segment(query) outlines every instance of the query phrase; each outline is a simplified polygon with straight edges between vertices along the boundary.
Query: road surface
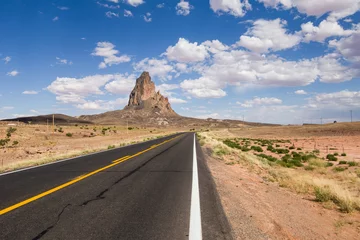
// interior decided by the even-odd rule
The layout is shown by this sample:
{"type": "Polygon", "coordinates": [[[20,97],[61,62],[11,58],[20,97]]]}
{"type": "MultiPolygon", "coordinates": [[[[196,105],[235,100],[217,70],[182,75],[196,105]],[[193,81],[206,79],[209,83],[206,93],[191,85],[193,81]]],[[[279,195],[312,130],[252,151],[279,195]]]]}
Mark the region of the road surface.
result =
{"type": "Polygon", "coordinates": [[[0,176],[0,239],[126,239],[232,239],[231,231],[218,198],[212,177],[206,165],[201,149],[195,140],[194,133],[183,133],[142,143],[76,158],[60,162],[0,176]]]}

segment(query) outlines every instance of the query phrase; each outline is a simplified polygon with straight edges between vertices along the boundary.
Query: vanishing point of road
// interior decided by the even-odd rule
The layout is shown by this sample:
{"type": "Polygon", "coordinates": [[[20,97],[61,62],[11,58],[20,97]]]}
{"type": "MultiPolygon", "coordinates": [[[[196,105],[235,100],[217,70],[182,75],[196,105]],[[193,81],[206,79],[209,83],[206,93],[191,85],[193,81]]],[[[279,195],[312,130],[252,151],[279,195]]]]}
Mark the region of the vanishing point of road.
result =
{"type": "Polygon", "coordinates": [[[150,141],[44,165],[0,175],[0,239],[113,239],[164,239],[168,240],[183,239],[199,240],[204,239],[232,239],[231,230],[225,216],[211,175],[208,169],[201,149],[196,140],[194,133],[182,133],[150,141]]]}

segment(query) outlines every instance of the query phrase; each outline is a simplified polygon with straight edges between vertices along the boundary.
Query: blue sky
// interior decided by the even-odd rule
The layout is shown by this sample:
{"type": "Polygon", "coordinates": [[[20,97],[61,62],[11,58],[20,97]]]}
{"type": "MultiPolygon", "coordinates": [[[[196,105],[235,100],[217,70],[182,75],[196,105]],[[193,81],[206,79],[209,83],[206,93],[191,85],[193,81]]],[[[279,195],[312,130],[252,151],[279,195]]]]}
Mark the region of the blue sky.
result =
{"type": "Polygon", "coordinates": [[[55,1],[43,0],[28,1],[22,0],[5,0],[0,2],[0,82],[0,119],[57,112],[74,116],[97,113],[124,108],[127,102],[128,95],[141,71],[149,71],[159,90],[169,98],[175,111],[184,116],[243,119],[250,121],[292,124],[307,122],[319,123],[321,118],[326,122],[350,120],[350,110],[353,110],[353,120],[360,120],[360,12],[360,0],[325,0],[317,2],[310,0],[241,0],[177,1],[115,0],[59,0],[55,1]]]}

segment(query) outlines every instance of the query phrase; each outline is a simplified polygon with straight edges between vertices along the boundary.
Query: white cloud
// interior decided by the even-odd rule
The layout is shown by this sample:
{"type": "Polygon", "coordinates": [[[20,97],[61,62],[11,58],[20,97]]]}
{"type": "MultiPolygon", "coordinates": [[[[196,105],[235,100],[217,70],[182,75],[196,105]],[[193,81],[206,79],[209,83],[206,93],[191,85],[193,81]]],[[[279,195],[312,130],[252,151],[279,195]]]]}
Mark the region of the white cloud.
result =
{"type": "Polygon", "coordinates": [[[150,59],[146,58],[133,65],[136,72],[148,71],[152,77],[158,77],[162,80],[170,80],[173,76],[169,75],[171,72],[175,72],[174,68],[164,59],[159,60],[154,58],[150,59]]]}
{"type": "Polygon", "coordinates": [[[86,38],[84,37],[82,37],[81,40],[86,40],[86,38]]]}
{"type": "Polygon", "coordinates": [[[106,17],[111,18],[115,17],[118,18],[119,18],[119,14],[118,13],[114,13],[114,12],[109,11],[105,13],[106,17]]]}
{"type": "Polygon", "coordinates": [[[162,84],[157,86],[156,87],[156,91],[160,91],[161,94],[167,97],[170,97],[176,93],[172,92],[170,91],[173,90],[180,88],[178,84],[162,84]]]}
{"type": "Polygon", "coordinates": [[[58,57],[56,57],[57,62],[55,63],[57,64],[72,65],[73,64],[72,61],[68,61],[67,59],[61,59],[58,57]]]}
{"type": "Polygon", "coordinates": [[[251,4],[247,1],[249,0],[210,0],[210,7],[214,12],[219,14],[226,13],[227,13],[236,17],[241,17],[245,15],[247,10],[251,10],[251,4]]]}
{"type": "Polygon", "coordinates": [[[0,110],[1,111],[11,110],[15,108],[12,106],[3,106],[5,107],[1,107],[0,110]]]}
{"type": "Polygon", "coordinates": [[[269,105],[282,104],[282,100],[277,98],[272,97],[270,98],[267,97],[263,98],[255,97],[255,98],[251,100],[246,100],[244,103],[238,102],[235,103],[243,107],[247,108],[251,108],[255,106],[264,105],[269,105]]]}
{"type": "Polygon", "coordinates": [[[349,23],[353,21],[352,19],[348,18],[346,19],[345,19],[342,21],[349,23]]]}
{"type": "Polygon", "coordinates": [[[106,0],[113,3],[119,3],[119,0],[106,0]]]}
{"type": "Polygon", "coordinates": [[[187,40],[183,38],[179,38],[179,39],[175,46],[169,46],[164,54],[170,60],[187,63],[193,62],[197,62],[205,60],[209,55],[207,51],[206,47],[200,44],[199,46],[197,42],[191,43],[187,40]]]}
{"type": "Polygon", "coordinates": [[[16,70],[14,70],[12,71],[7,73],[8,76],[12,76],[13,77],[18,75],[20,73],[16,70]]]}
{"type": "Polygon", "coordinates": [[[129,10],[124,9],[124,16],[127,17],[133,17],[133,13],[129,10]]]}
{"type": "Polygon", "coordinates": [[[4,58],[3,59],[5,63],[6,64],[10,62],[11,61],[11,57],[9,56],[7,56],[4,58]]]}
{"type": "Polygon", "coordinates": [[[220,98],[226,96],[226,92],[221,89],[224,85],[224,84],[205,77],[200,77],[200,78],[193,80],[192,79],[188,80],[184,80],[184,81],[180,83],[180,87],[189,94],[194,97],[199,98],[220,98]]]}
{"type": "Polygon", "coordinates": [[[296,7],[299,12],[305,14],[309,16],[315,16],[319,17],[327,13],[329,13],[328,19],[333,20],[344,18],[353,14],[357,12],[360,8],[360,4],[359,0],[345,0],[341,1],[337,0],[323,0],[319,1],[307,0],[258,0],[259,2],[263,2],[267,7],[271,7],[275,8],[282,7],[286,9],[290,9],[292,7],[296,7]]]}
{"type": "Polygon", "coordinates": [[[301,25],[302,32],[304,35],[304,41],[306,42],[315,41],[320,42],[324,42],[327,38],[335,36],[347,36],[349,35],[354,31],[350,30],[345,30],[336,22],[325,20],[324,20],[318,25],[320,26],[314,26],[312,22],[308,22],[304,24],[301,25]]]}
{"type": "Polygon", "coordinates": [[[152,13],[147,12],[146,15],[143,16],[145,22],[151,22],[152,21],[151,14],[152,13]]]}
{"type": "Polygon", "coordinates": [[[216,119],[220,117],[220,114],[216,113],[212,113],[210,114],[200,115],[194,116],[197,118],[204,119],[211,118],[216,119]]]}
{"type": "Polygon", "coordinates": [[[59,19],[59,17],[57,16],[53,18],[52,21],[58,21],[59,19]]]}
{"type": "Polygon", "coordinates": [[[269,50],[276,51],[287,49],[295,46],[300,43],[302,37],[297,34],[290,34],[285,27],[287,25],[287,21],[279,19],[269,20],[260,19],[254,22],[252,27],[243,35],[240,37],[240,41],[236,43],[237,46],[241,46],[258,53],[268,52],[269,50]]]}
{"type": "Polygon", "coordinates": [[[118,5],[113,5],[105,4],[98,2],[97,3],[98,5],[106,8],[113,9],[118,9],[121,7],[118,5]]]}
{"type": "Polygon", "coordinates": [[[64,6],[58,6],[57,8],[64,11],[67,10],[69,10],[69,8],[64,6]]]}
{"type": "Polygon", "coordinates": [[[103,95],[104,93],[100,88],[104,86],[108,82],[116,79],[117,75],[110,74],[106,75],[95,75],[77,79],[78,78],[58,77],[45,89],[56,95],[57,100],[63,103],[86,103],[85,98],[92,95],[103,95]]]}
{"type": "Polygon", "coordinates": [[[140,5],[145,3],[145,1],[141,0],[125,0],[126,3],[134,7],[136,7],[140,5]]]}
{"type": "Polygon", "coordinates": [[[128,75],[116,74],[118,75],[114,75],[113,80],[105,85],[105,88],[108,92],[116,94],[129,94],[135,85],[136,77],[134,74],[128,75]]]}
{"type": "Polygon", "coordinates": [[[179,98],[171,97],[170,96],[169,101],[171,104],[180,104],[187,103],[187,101],[179,98]]]}
{"type": "Polygon", "coordinates": [[[160,3],[162,4],[157,4],[156,7],[159,8],[164,8],[165,7],[165,3],[160,3]]]}
{"type": "Polygon", "coordinates": [[[186,16],[190,14],[190,9],[194,8],[189,4],[189,2],[183,0],[179,0],[181,1],[176,5],[176,9],[177,15],[181,15],[186,16]]]}
{"type": "Polygon", "coordinates": [[[337,92],[317,94],[314,98],[310,99],[310,104],[311,104],[325,108],[344,108],[344,107],[348,108],[352,108],[352,107],[356,108],[360,107],[360,91],[354,91],[345,90],[337,92]]]}
{"type": "Polygon", "coordinates": [[[30,110],[30,112],[35,114],[39,114],[39,112],[35,110],[30,110]]]}
{"type": "Polygon", "coordinates": [[[210,41],[208,40],[204,42],[201,45],[205,46],[208,51],[214,54],[220,52],[227,50],[229,50],[229,46],[225,45],[218,40],[214,40],[210,41]]]}
{"type": "Polygon", "coordinates": [[[39,93],[37,91],[29,90],[25,90],[27,91],[23,91],[22,94],[31,95],[35,95],[39,93]]]}
{"type": "Polygon", "coordinates": [[[99,64],[99,68],[102,69],[107,67],[108,66],[116,65],[121,63],[128,62],[131,60],[129,56],[125,55],[117,56],[119,53],[119,51],[115,49],[115,45],[109,42],[99,42],[98,41],[97,46],[92,54],[93,56],[97,56],[104,57],[104,61],[99,64]]]}
{"type": "Polygon", "coordinates": [[[79,104],[76,105],[77,108],[85,110],[112,110],[116,108],[123,107],[127,104],[128,100],[127,98],[119,98],[113,101],[96,100],[94,101],[87,101],[83,103],[79,104]]]}
{"type": "Polygon", "coordinates": [[[349,61],[353,62],[360,63],[360,44],[359,46],[360,40],[360,31],[357,32],[348,37],[343,38],[339,40],[333,40],[329,42],[329,46],[332,47],[336,48],[337,51],[349,61]]]}
{"type": "Polygon", "coordinates": [[[302,90],[298,90],[294,92],[295,94],[300,95],[305,95],[308,93],[306,91],[302,90]]]}

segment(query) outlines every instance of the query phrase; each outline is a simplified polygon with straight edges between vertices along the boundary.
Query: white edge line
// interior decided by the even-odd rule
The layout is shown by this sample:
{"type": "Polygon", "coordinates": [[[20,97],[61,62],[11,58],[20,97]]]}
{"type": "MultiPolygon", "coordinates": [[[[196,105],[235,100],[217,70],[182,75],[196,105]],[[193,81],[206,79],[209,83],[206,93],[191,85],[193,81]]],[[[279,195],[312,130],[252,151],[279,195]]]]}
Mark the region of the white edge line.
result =
{"type": "Polygon", "coordinates": [[[195,135],[194,133],[193,155],[193,161],[192,182],[191,204],[190,215],[189,240],[201,240],[202,238],[201,214],[200,203],[198,175],[197,155],[196,152],[196,140],[195,135]]]}
{"type": "MultiPolygon", "coordinates": [[[[116,149],[103,150],[93,153],[91,153],[74,157],[61,160],[59,160],[52,162],[35,166],[24,168],[8,172],[2,173],[1,172],[0,177],[3,176],[15,173],[33,169],[42,167],[46,166],[63,162],[80,158],[98,154],[106,152],[113,151],[131,146],[133,146],[149,142],[159,140],[157,139],[162,139],[160,138],[156,139],[153,139],[148,141],[132,144],[115,148],[116,149]]],[[[164,138],[169,137],[174,135],[168,135],[170,136],[162,137],[164,138]]],[[[175,135],[177,134],[173,134],[175,135]]]]}

